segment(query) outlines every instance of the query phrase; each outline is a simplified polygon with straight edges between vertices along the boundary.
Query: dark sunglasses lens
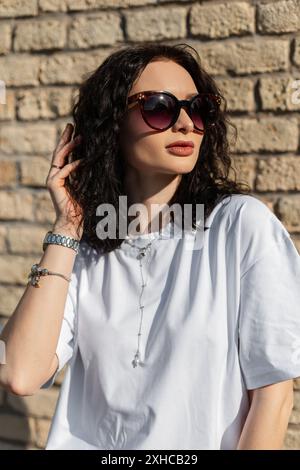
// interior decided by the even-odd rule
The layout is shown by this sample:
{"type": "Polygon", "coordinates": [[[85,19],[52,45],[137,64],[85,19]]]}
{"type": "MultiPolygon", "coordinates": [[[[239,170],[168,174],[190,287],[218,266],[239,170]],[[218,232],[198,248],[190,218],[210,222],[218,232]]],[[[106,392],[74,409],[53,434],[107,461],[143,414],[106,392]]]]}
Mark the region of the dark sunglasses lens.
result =
{"type": "Polygon", "coordinates": [[[151,95],[145,99],[143,106],[143,110],[144,116],[149,125],[157,129],[162,130],[166,128],[170,125],[172,118],[174,114],[175,104],[174,100],[170,97],[166,95],[160,94],[155,95],[151,95]]]}
{"type": "Polygon", "coordinates": [[[212,95],[199,95],[193,102],[191,108],[191,116],[193,120],[195,125],[198,129],[203,130],[211,124],[215,122],[217,116],[218,106],[217,102],[212,95]]]}

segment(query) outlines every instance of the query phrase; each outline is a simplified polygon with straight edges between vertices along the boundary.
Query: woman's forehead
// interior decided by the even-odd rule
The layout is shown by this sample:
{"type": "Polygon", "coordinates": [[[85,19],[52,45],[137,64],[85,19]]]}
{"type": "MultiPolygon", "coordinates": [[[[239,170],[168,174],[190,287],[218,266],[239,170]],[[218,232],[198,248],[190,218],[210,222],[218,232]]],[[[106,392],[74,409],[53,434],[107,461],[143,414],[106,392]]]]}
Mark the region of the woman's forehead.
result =
{"type": "Polygon", "coordinates": [[[194,95],[197,91],[196,86],[189,72],[177,63],[170,61],[158,61],[149,63],[142,72],[141,74],[132,87],[132,92],[137,93],[142,91],[153,90],[161,91],[160,90],[168,91],[176,96],[179,96],[183,98],[188,98],[194,95]]]}

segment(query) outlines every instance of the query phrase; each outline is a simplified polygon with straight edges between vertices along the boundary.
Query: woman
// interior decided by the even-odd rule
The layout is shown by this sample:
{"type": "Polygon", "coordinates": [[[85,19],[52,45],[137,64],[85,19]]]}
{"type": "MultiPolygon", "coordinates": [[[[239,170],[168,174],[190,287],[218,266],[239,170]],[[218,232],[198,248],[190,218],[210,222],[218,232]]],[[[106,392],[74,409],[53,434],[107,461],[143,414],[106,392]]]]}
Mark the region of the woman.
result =
{"type": "MultiPolygon", "coordinates": [[[[51,385],[64,365],[68,365],[47,443],[46,449],[280,449],[282,445],[293,403],[293,378],[300,375],[299,343],[300,333],[299,303],[300,260],[288,232],[266,205],[248,193],[249,189],[229,178],[231,164],[227,136],[226,102],[216,85],[187,47],[145,43],[115,51],[83,83],[73,111],[76,138],[72,140],[73,125],[67,126],[54,153],[47,183],[57,213],[52,232],[80,241],[78,255],[75,245],[69,246],[58,238],[45,237],[44,253],[38,266],[52,272],[41,274],[33,267],[26,291],[0,337],[6,344],[6,364],[0,367],[1,384],[18,395],[31,395],[51,385]],[[121,219],[129,228],[127,236],[103,238],[99,207],[103,202],[120,214],[119,196],[128,196],[128,205],[143,204],[135,233],[131,212],[121,219]],[[170,206],[174,203],[192,205],[192,227],[180,237],[173,237],[179,220],[165,214],[153,230],[151,222],[158,222],[158,211],[151,212],[154,204],[170,206]],[[193,210],[204,204],[204,226],[201,248],[188,250],[203,221],[193,210]],[[190,144],[190,148],[168,147],[178,141],[190,144]],[[65,162],[72,151],[74,162],[65,162]]],[[[116,235],[122,223],[117,218],[116,235]]]]}

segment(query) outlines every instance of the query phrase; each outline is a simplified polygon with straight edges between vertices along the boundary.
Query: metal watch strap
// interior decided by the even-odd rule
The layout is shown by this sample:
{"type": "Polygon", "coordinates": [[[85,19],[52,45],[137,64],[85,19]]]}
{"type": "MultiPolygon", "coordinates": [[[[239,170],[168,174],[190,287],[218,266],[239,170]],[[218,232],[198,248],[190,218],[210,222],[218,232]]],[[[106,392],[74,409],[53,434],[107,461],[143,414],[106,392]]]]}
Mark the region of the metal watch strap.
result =
{"type": "Polygon", "coordinates": [[[45,251],[47,243],[48,244],[55,244],[71,248],[77,253],[78,253],[80,240],[64,235],[57,233],[53,233],[52,231],[48,231],[44,238],[43,243],[43,251],[45,251]]]}

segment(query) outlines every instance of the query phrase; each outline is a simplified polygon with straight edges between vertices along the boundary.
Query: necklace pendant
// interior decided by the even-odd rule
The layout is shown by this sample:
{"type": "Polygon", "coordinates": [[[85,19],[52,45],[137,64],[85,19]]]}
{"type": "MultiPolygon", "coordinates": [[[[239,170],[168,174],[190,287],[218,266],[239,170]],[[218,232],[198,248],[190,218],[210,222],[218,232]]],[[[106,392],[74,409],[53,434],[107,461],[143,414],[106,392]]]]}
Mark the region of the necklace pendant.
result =
{"type": "Polygon", "coordinates": [[[134,357],[134,361],[133,359],[132,364],[134,368],[137,367],[137,366],[140,362],[139,353],[137,352],[134,357]]]}
{"type": "Polygon", "coordinates": [[[142,252],[138,254],[136,258],[139,260],[143,258],[145,256],[145,252],[143,250],[142,252]]]}

